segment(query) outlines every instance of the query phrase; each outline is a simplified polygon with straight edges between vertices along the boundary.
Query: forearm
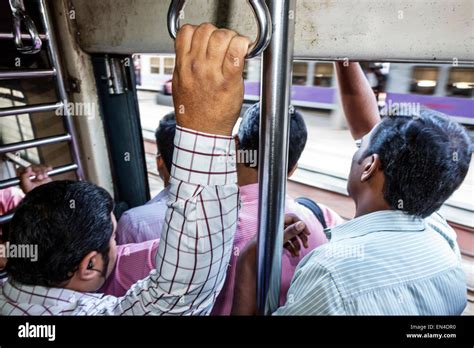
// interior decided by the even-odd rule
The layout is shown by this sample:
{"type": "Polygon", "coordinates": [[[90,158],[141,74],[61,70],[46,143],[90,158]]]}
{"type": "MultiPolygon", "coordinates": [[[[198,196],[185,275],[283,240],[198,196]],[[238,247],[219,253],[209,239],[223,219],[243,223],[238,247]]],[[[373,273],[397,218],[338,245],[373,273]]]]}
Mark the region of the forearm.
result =
{"type": "Polygon", "coordinates": [[[233,237],[237,221],[238,189],[236,184],[235,151],[231,137],[205,135],[182,128],[177,131],[173,164],[169,206],[156,261],[160,287],[167,291],[167,302],[171,304],[169,313],[206,314],[212,309],[213,302],[222,288],[232,247],[233,237]]]}
{"type": "Polygon", "coordinates": [[[344,112],[349,128],[354,139],[360,139],[372,129],[380,120],[377,102],[373,92],[359,64],[353,62],[345,67],[343,62],[336,62],[336,70],[339,87],[339,91],[344,112]]]}
{"type": "Polygon", "coordinates": [[[239,258],[237,266],[232,310],[232,315],[253,315],[257,314],[256,291],[256,282],[257,278],[256,265],[256,251],[250,252],[246,249],[239,258]]]}

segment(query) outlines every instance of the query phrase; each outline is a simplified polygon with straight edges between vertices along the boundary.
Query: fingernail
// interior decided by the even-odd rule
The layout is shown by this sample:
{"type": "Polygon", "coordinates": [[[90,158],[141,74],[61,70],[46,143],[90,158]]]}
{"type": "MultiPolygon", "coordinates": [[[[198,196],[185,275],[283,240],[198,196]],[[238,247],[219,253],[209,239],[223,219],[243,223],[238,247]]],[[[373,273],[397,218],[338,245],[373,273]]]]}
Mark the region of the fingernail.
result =
{"type": "Polygon", "coordinates": [[[299,221],[296,225],[296,229],[300,232],[304,230],[305,228],[305,224],[303,222],[299,221]]]}

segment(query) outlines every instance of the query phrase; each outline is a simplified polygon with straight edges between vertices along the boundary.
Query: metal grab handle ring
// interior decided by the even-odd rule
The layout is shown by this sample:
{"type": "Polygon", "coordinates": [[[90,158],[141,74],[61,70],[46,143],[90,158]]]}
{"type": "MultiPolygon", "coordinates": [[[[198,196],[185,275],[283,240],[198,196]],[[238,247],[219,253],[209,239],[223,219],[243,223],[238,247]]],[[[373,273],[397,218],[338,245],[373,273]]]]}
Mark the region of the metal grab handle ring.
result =
{"type": "MultiPolygon", "coordinates": [[[[270,13],[267,6],[263,0],[247,0],[251,7],[257,20],[258,28],[257,38],[252,45],[252,49],[248,54],[246,58],[252,58],[257,56],[263,52],[270,42],[272,31],[272,23],[270,13]]],[[[186,0],[172,0],[169,9],[167,17],[168,21],[168,30],[171,37],[175,40],[179,27],[179,22],[186,0]]]]}
{"type": "Polygon", "coordinates": [[[13,28],[14,42],[17,50],[25,54],[34,54],[38,53],[41,49],[42,43],[35,25],[31,18],[25,13],[24,5],[22,0],[9,0],[10,6],[12,11],[13,19],[13,28]],[[25,46],[22,39],[21,34],[21,25],[22,21],[24,23],[27,29],[29,34],[32,41],[32,46],[25,46]]]}

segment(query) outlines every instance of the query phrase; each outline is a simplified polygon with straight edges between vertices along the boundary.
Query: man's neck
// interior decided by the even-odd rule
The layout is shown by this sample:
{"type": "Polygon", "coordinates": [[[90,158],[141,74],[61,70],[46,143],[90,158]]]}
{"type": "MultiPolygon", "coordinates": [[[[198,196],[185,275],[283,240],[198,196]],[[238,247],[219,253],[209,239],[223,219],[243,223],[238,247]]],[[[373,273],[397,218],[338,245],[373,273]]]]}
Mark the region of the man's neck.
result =
{"type": "Polygon", "coordinates": [[[378,211],[387,210],[391,210],[390,206],[388,205],[383,197],[371,194],[373,192],[368,192],[363,194],[355,201],[356,205],[356,212],[354,218],[356,218],[368,214],[378,211]]]}
{"type": "Polygon", "coordinates": [[[239,187],[252,184],[258,183],[258,171],[255,169],[248,167],[241,163],[238,163],[237,166],[238,181],[238,185],[239,187]]]}

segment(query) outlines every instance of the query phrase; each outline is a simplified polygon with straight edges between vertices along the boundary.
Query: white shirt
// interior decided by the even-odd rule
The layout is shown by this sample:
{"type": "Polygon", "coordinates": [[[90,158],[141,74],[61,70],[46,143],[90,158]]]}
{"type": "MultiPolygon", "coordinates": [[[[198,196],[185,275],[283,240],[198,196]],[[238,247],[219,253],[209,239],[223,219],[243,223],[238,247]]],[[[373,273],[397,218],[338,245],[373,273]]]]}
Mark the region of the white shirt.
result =
{"type": "Polygon", "coordinates": [[[232,248],[233,237],[236,225],[239,199],[235,162],[235,147],[232,137],[203,134],[185,128],[177,127],[170,185],[170,199],[156,259],[156,269],[152,271],[148,277],[136,283],[123,297],[105,296],[101,294],[85,293],[59,288],[51,288],[19,284],[9,279],[2,287],[0,293],[0,315],[199,315],[208,314],[223,285],[232,248]]]}

